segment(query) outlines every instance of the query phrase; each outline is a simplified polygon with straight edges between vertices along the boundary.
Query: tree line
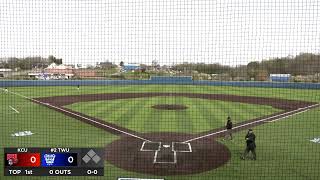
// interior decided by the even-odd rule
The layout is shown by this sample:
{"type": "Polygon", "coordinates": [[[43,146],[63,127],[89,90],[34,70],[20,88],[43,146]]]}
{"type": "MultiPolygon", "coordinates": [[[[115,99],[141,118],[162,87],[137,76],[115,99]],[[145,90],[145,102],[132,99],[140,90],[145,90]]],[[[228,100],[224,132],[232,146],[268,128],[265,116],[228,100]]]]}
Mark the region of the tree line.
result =
{"type": "Polygon", "coordinates": [[[289,57],[273,58],[268,60],[256,61],[251,62],[246,65],[236,66],[234,67],[226,65],[222,65],[218,63],[211,64],[199,63],[184,63],[175,65],[172,69],[183,72],[187,72],[196,71],[200,73],[213,74],[227,74],[233,78],[236,77],[242,77],[258,79],[263,76],[267,76],[270,74],[281,74],[302,75],[314,75],[320,72],[320,54],[302,53],[294,57],[288,56],[289,57]]]}
{"type": "Polygon", "coordinates": [[[57,58],[54,56],[50,55],[48,58],[44,58],[39,56],[35,57],[31,57],[21,58],[11,57],[4,60],[0,60],[0,68],[12,69],[25,70],[30,70],[36,68],[44,68],[48,67],[51,63],[62,64],[62,59],[57,58]]]}
{"type": "MultiPolygon", "coordinates": [[[[226,65],[222,65],[218,63],[209,64],[203,63],[183,63],[175,65],[171,68],[176,71],[190,74],[194,71],[197,71],[198,73],[213,74],[228,74],[232,79],[236,77],[244,77],[248,79],[254,78],[255,79],[259,79],[260,77],[267,76],[270,74],[290,74],[295,76],[298,75],[314,75],[320,72],[320,54],[302,53],[298,55],[293,57],[287,56],[289,57],[274,58],[266,60],[258,61],[252,61],[246,65],[236,66],[235,67],[226,65]]],[[[28,70],[35,68],[45,68],[52,63],[61,64],[63,63],[62,60],[52,55],[46,58],[40,57],[34,57],[18,58],[12,57],[5,60],[0,60],[0,68],[28,70]]],[[[97,68],[107,69],[114,68],[115,64],[108,62],[105,62],[97,64],[97,68]]],[[[123,61],[120,65],[124,65],[123,61]]]]}

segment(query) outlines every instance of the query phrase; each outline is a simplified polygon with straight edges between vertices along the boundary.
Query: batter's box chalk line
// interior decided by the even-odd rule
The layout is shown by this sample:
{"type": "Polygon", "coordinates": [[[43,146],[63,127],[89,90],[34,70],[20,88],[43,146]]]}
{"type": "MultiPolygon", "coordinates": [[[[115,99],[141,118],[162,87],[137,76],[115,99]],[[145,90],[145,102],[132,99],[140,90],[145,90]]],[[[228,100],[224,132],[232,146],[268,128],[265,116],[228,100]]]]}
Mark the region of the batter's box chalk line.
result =
{"type": "Polygon", "coordinates": [[[161,142],[156,142],[144,141],[140,149],[140,151],[160,151],[161,147],[161,142]]]}
{"type": "Polygon", "coordinates": [[[172,142],[172,151],[179,152],[192,152],[191,144],[190,143],[180,142],[172,142]],[[176,146],[181,146],[184,148],[178,149],[180,148],[176,146]]]}
{"type": "Polygon", "coordinates": [[[166,152],[162,151],[155,151],[155,153],[153,163],[156,164],[176,164],[177,162],[177,152],[175,151],[166,152]]]}
{"type": "Polygon", "coordinates": [[[141,146],[140,151],[154,151],[153,165],[154,164],[176,164],[177,162],[177,154],[180,153],[188,153],[192,152],[191,144],[190,143],[180,142],[176,142],[168,143],[158,142],[144,141],[141,146]]]}

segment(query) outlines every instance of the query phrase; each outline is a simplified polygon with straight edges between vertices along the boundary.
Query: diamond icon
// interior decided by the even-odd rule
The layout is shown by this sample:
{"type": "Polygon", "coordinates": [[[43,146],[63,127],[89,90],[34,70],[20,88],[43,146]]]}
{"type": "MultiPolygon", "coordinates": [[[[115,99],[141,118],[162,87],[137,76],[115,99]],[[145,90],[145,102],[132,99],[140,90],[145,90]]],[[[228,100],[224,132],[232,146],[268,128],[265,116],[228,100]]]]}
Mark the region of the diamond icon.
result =
{"type": "Polygon", "coordinates": [[[95,155],[92,159],[96,164],[102,159],[97,155],[95,155]]]}
{"type": "Polygon", "coordinates": [[[81,159],[86,163],[87,163],[92,159],[87,155],[86,155],[81,159]]]}
{"type": "Polygon", "coordinates": [[[91,150],[87,152],[87,153],[82,159],[85,163],[89,163],[91,160],[97,164],[100,162],[101,158],[102,157],[99,157],[97,153],[91,149],[89,149],[91,150]]]}
{"type": "Polygon", "coordinates": [[[86,154],[91,158],[93,158],[96,154],[92,149],[86,154]]]}

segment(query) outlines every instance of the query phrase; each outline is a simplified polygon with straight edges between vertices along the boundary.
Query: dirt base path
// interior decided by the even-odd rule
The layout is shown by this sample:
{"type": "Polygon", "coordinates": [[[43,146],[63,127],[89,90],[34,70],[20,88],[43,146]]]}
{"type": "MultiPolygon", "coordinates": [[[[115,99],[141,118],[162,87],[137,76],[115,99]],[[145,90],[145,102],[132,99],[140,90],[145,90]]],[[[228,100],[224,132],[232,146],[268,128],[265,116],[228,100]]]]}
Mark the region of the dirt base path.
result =
{"type": "Polygon", "coordinates": [[[179,93],[112,93],[110,94],[94,94],[63,96],[49,97],[30,99],[34,102],[40,104],[86,123],[103,129],[111,133],[121,136],[121,138],[106,146],[106,160],[118,167],[130,171],[158,175],[178,175],[198,173],[211,170],[219,167],[228,162],[230,158],[230,152],[224,145],[216,141],[216,138],[224,136],[226,132],[224,127],[197,134],[161,133],[149,133],[145,134],[133,131],[123,127],[77,112],[71,110],[62,106],[80,102],[123,99],[163,96],[180,96],[184,97],[245,103],[261,105],[268,105],[284,111],[278,113],[245,121],[234,125],[233,131],[236,132],[268,122],[279,120],[308,110],[320,106],[311,102],[288,100],[260,97],[242,96],[219,94],[201,94],[179,93]]]}

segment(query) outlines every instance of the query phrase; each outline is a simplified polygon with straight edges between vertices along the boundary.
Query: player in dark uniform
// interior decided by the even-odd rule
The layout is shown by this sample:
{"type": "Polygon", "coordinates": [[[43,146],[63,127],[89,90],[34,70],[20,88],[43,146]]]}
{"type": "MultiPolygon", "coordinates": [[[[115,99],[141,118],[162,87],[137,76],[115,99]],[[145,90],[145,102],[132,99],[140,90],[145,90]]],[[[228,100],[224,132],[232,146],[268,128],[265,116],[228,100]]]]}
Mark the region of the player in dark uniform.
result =
{"type": "Polygon", "coordinates": [[[255,134],[254,134],[252,129],[249,129],[249,130],[246,136],[245,135],[246,143],[246,148],[242,157],[241,158],[242,160],[246,159],[250,151],[252,154],[252,159],[255,160],[256,160],[256,151],[255,153],[256,146],[255,141],[256,137],[255,134]]]}
{"type": "Polygon", "coordinates": [[[229,137],[230,139],[231,141],[233,139],[232,134],[233,122],[232,124],[231,117],[229,116],[227,117],[226,130],[227,130],[225,138],[227,140],[229,137]]]}

